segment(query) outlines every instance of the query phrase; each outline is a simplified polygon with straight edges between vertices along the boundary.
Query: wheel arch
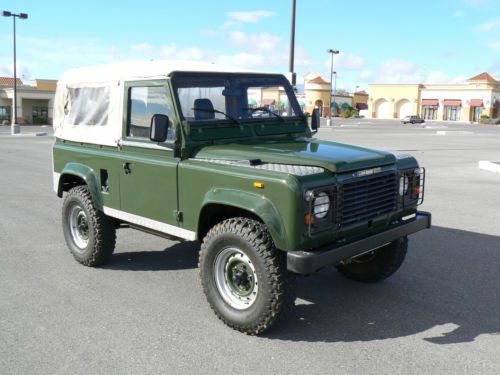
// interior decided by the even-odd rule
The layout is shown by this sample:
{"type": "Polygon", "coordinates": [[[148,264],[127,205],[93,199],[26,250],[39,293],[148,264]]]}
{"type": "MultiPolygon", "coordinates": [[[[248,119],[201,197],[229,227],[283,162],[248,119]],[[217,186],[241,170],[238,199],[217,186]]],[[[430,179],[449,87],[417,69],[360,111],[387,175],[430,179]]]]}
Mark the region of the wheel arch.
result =
{"type": "Polygon", "coordinates": [[[88,166],[78,163],[67,163],[61,172],[57,188],[57,196],[62,198],[63,192],[68,191],[75,186],[84,185],[88,187],[94,204],[97,209],[102,210],[103,205],[97,178],[93,169],[88,166]]]}
{"type": "Polygon", "coordinates": [[[197,237],[201,240],[214,225],[228,218],[241,216],[251,218],[264,223],[267,227],[276,247],[283,249],[287,248],[287,242],[286,229],[279,213],[275,206],[266,198],[259,195],[248,192],[228,189],[214,189],[206,194],[200,212],[198,220],[197,237]]]}

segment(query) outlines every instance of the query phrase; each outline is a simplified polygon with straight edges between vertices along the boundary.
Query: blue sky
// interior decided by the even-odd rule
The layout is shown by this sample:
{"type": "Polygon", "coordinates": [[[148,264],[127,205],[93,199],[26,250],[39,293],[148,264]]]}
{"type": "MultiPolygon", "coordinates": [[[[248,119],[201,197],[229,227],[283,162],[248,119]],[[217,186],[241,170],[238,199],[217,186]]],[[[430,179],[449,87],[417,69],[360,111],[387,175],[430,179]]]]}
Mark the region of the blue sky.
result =
{"type": "MultiPolygon", "coordinates": [[[[20,0],[3,0],[0,10],[29,13],[29,20],[17,20],[18,69],[25,80],[36,78],[56,79],[68,68],[123,60],[152,59],[194,59],[269,71],[284,72],[288,71],[288,55],[290,32],[291,0],[247,0],[123,1],[86,0],[81,2],[20,0]]],[[[374,82],[457,82],[486,70],[500,78],[500,0],[457,0],[375,1],[297,0],[295,69],[300,79],[306,72],[314,71],[329,79],[329,55],[325,52],[328,47],[342,51],[336,59],[334,68],[338,73],[337,87],[351,90],[356,86],[363,88],[374,82]]],[[[12,18],[0,17],[0,75],[12,75],[12,18]]]]}

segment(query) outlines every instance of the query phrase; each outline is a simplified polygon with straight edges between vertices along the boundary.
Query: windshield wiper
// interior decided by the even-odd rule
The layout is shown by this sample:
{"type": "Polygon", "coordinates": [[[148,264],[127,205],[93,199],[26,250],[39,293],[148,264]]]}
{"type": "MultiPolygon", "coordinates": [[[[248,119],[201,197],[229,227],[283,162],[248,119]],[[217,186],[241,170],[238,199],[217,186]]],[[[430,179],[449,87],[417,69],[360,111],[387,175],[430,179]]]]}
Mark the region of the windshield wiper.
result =
{"type": "Polygon", "coordinates": [[[216,109],[200,108],[192,108],[192,110],[197,111],[205,112],[222,114],[223,115],[228,119],[232,120],[234,123],[239,124],[241,123],[238,120],[231,116],[223,112],[216,109]]]}
{"type": "Polygon", "coordinates": [[[247,107],[242,109],[247,110],[248,110],[252,112],[261,111],[263,111],[273,115],[283,121],[284,121],[284,118],[278,114],[265,107],[259,107],[253,108],[247,107]]]}

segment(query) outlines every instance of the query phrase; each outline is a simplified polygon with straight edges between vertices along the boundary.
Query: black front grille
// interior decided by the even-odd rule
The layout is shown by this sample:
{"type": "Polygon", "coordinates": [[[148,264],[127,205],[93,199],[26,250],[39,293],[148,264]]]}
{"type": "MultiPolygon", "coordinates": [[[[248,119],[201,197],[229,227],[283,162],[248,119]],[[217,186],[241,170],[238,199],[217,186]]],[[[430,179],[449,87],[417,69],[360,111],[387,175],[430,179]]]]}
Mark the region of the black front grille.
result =
{"type": "Polygon", "coordinates": [[[342,227],[348,226],[373,219],[379,216],[387,214],[397,209],[398,185],[397,175],[394,171],[389,173],[380,173],[375,175],[348,180],[343,183],[340,190],[343,198],[339,199],[341,216],[340,221],[342,227]]]}

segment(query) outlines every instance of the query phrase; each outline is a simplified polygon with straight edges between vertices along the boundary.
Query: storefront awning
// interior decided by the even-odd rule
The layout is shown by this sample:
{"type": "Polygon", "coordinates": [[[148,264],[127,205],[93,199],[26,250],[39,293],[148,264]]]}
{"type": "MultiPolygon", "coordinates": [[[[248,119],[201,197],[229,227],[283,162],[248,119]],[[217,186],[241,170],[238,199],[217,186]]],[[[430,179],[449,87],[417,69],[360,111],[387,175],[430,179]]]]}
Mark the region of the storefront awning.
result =
{"type": "Polygon", "coordinates": [[[444,100],[443,105],[444,106],[461,106],[461,100],[444,100]]]}
{"type": "Polygon", "coordinates": [[[483,107],[483,100],[481,99],[471,99],[470,103],[470,107],[483,107]]]}
{"type": "Polygon", "coordinates": [[[351,106],[351,105],[347,103],[343,103],[341,106],[341,108],[347,109],[352,107],[351,106]]]}
{"type": "Polygon", "coordinates": [[[336,102],[332,102],[331,104],[331,108],[339,109],[340,108],[338,103],[336,102]]]}
{"type": "Polygon", "coordinates": [[[262,104],[263,106],[270,105],[275,105],[275,99],[264,99],[262,100],[262,104]]]}
{"type": "Polygon", "coordinates": [[[436,99],[422,99],[422,105],[425,106],[438,106],[438,100],[436,99]]]}
{"type": "Polygon", "coordinates": [[[364,103],[356,103],[356,109],[361,110],[366,110],[368,109],[368,105],[364,103]]]}

